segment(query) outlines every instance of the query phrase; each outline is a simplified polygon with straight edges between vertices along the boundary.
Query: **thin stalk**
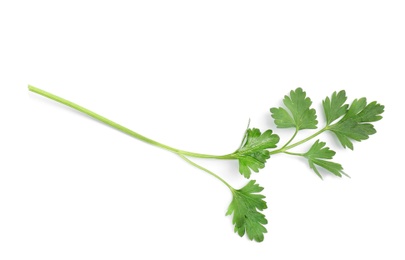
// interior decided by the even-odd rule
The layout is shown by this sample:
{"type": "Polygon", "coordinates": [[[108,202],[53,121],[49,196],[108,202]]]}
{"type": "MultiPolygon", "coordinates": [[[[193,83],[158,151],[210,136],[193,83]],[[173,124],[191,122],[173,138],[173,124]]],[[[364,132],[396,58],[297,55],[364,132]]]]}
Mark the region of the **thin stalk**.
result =
{"type": "Polygon", "coordinates": [[[288,150],[297,146],[304,143],[321,134],[327,130],[328,130],[328,126],[326,126],[320,130],[312,135],[308,136],[307,138],[303,139],[300,141],[286,147],[284,148],[287,150],[288,150]]]}
{"type": "Polygon", "coordinates": [[[281,149],[280,147],[281,150],[288,146],[296,136],[298,132],[298,128],[297,127],[293,135],[281,149]]]}
{"type": "Polygon", "coordinates": [[[211,175],[222,182],[224,184],[225,184],[233,193],[235,189],[232,186],[219,176],[211,171],[205,168],[190,160],[188,158],[181,154],[178,154],[181,158],[190,164],[194,166],[199,169],[204,171],[211,175]]]}
{"type": "Polygon", "coordinates": [[[232,159],[232,155],[213,155],[197,153],[182,150],[178,149],[172,147],[158,142],[140,134],[113,121],[102,116],[75,103],[65,99],[43,90],[29,85],[28,89],[33,92],[48,98],[65,105],[70,107],[87,115],[97,120],[137,139],[160,148],[170,151],[174,153],[179,154],[202,158],[230,159],[232,159]]]}
{"type": "MultiPolygon", "coordinates": [[[[304,143],[308,141],[321,134],[325,131],[329,129],[329,127],[328,125],[326,126],[315,133],[304,139],[302,139],[302,140],[287,146],[285,144],[282,148],[271,151],[270,150],[270,155],[272,155],[280,153],[287,153],[286,151],[291,149],[304,143]]],[[[292,154],[294,153],[289,153],[292,154]]]]}
{"type": "Polygon", "coordinates": [[[308,141],[319,135],[325,131],[328,130],[328,126],[325,126],[325,127],[308,137],[302,140],[290,145],[286,147],[285,146],[285,150],[287,150],[291,149],[308,141]]]}
{"type": "Polygon", "coordinates": [[[304,156],[304,153],[297,153],[285,151],[283,152],[286,154],[297,156],[304,156]]]}

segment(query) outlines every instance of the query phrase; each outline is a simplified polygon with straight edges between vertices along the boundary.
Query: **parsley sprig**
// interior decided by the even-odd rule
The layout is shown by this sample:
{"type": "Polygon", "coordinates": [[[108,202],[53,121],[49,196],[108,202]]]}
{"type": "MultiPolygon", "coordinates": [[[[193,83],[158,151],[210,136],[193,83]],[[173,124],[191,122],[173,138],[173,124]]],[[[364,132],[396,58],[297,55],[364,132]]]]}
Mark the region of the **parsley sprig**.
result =
{"type": "Polygon", "coordinates": [[[271,108],[270,111],[275,123],[278,128],[294,128],[295,130],[291,137],[284,145],[279,148],[277,146],[280,140],[279,136],[269,129],[263,132],[256,128],[248,128],[238,149],[232,153],[224,155],[214,155],[192,152],[179,149],[163,144],[138,133],[79,105],[38,88],[29,85],[27,89],[31,91],[75,109],[139,140],[174,153],[193,166],[211,175],[223,183],[232,192],[232,200],[225,215],[232,215],[232,222],[234,226],[234,230],[240,237],[246,234],[249,239],[259,242],[263,241],[264,235],[267,231],[265,227],[267,220],[262,211],[267,208],[265,196],[261,194],[263,188],[252,179],[242,188],[236,189],[217,174],[192,161],[189,157],[234,160],[238,161],[240,174],[249,179],[253,172],[257,172],[265,167],[265,163],[273,155],[284,153],[290,155],[303,157],[308,160],[309,167],[322,179],[322,173],[327,172],[339,177],[346,175],[341,164],[331,161],[336,152],[327,147],[326,143],[317,139],[307,152],[301,153],[291,151],[292,149],[313,139],[324,132],[330,132],[335,135],[343,147],[353,150],[353,141],[364,141],[377,132],[372,123],[381,119],[385,107],[375,102],[367,103],[366,98],[355,99],[350,105],[345,103],[347,99],[345,91],[335,92],[330,97],[326,97],[322,103],[326,121],[325,126],[311,135],[299,141],[293,142],[297,136],[298,132],[305,129],[317,129],[318,125],[316,111],[311,107],[312,101],[300,87],[292,91],[284,97],[283,102],[285,107],[271,108]]]}
{"type": "Polygon", "coordinates": [[[343,168],[340,164],[330,161],[336,153],[328,147],[325,147],[326,143],[317,139],[310,149],[305,153],[294,153],[289,150],[311,140],[324,132],[328,131],[334,134],[338,139],[344,148],[348,147],[353,151],[353,141],[360,141],[368,139],[370,135],[375,134],[376,131],[372,123],[382,119],[381,115],[384,111],[384,106],[374,101],[367,104],[366,98],[355,99],[350,105],[345,103],[347,99],[345,91],[334,92],[331,97],[326,97],[322,103],[326,121],[325,126],[310,136],[296,143],[290,144],[294,139],[299,131],[303,129],[313,129],[317,128],[317,123],[315,110],[309,106],[313,104],[301,88],[297,88],[295,91],[291,91],[289,96],[284,97],[284,103],[289,110],[289,113],[283,108],[271,108],[270,111],[278,128],[295,128],[295,132],[289,141],[280,149],[271,151],[270,155],[279,153],[283,153],[305,157],[308,161],[310,167],[322,180],[322,176],[317,167],[318,166],[337,176],[348,175],[343,172],[343,168]],[[306,118],[306,123],[302,122],[302,118],[306,118]]]}

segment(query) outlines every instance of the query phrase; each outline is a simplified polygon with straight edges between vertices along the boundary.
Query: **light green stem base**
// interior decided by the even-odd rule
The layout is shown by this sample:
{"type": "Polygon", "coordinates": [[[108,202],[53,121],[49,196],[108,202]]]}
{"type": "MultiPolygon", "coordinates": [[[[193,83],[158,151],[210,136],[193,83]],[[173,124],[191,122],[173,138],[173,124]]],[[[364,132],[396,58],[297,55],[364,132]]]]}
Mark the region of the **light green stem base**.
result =
{"type": "Polygon", "coordinates": [[[232,159],[231,155],[213,155],[197,153],[182,150],[178,149],[172,147],[158,142],[142,135],[109,119],[106,118],[98,114],[75,103],[33,86],[28,85],[28,89],[33,92],[68,106],[89,116],[110,126],[137,139],[147,143],[161,148],[175,153],[194,157],[205,158],[228,159],[232,159]]]}

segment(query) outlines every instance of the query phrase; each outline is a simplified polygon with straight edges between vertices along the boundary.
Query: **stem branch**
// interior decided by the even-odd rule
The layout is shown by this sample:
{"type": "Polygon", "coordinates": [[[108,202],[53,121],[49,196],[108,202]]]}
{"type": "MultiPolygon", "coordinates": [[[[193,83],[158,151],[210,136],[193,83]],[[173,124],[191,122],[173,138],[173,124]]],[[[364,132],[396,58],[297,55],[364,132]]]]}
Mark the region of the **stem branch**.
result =
{"type": "Polygon", "coordinates": [[[287,147],[292,141],[296,136],[298,132],[298,128],[297,127],[293,135],[287,142],[284,146],[280,148],[281,150],[287,147]]]}
{"type": "MultiPolygon", "coordinates": [[[[329,127],[328,125],[326,126],[315,133],[306,138],[299,141],[290,145],[284,145],[282,148],[274,150],[270,152],[270,155],[281,153],[286,153],[286,151],[291,149],[304,143],[310,140],[319,135],[330,128],[327,127],[329,127]]],[[[292,139],[286,143],[288,144],[292,139]]],[[[288,153],[291,154],[295,154],[293,153],[288,153]]],[[[295,137],[295,133],[294,136],[292,137],[295,137]]]]}
{"type": "Polygon", "coordinates": [[[204,171],[211,175],[222,182],[224,184],[225,184],[233,193],[234,189],[232,186],[219,176],[211,171],[205,168],[190,160],[188,158],[181,154],[178,154],[181,158],[190,164],[194,166],[199,169],[204,171]]]}

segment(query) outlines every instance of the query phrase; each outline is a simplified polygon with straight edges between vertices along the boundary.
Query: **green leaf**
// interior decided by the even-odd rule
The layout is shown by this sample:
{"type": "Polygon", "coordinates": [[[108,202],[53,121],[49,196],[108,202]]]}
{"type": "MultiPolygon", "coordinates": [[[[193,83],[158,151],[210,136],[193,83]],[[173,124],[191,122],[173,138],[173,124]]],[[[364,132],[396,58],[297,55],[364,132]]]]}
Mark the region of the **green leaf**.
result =
{"type": "Polygon", "coordinates": [[[242,175],[247,178],[250,178],[251,170],[257,172],[265,166],[266,160],[270,158],[269,152],[267,149],[271,148],[275,148],[277,143],[279,142],[279,135],[273,134],[271,130],[267,130],[262,134],[260,130],[256,128],[252,129],[247,129],[242,143],[239,149],[233,153],[233,156],[237,158],[239,162],[239,170],[242,175]]]}
{"type": "Polygon", "coordinates": [[[384,111],[384,106],[379,104],[375,101],[367,104],[366,98],[361,98],[353,101],[344,117],[335,124],[334,124],[327,128],[334,133],[337,137],[344,148],[348,147],[353,150],[353,145],[352,140],[359,141],[365,140],[369,138],[369,136],[376,133],[376,131],[374,127],[371,123],[379,120],[383,117],[381,115],[384,111]]]}
{"type": "Polygon", "coordinates": [[[339,164],[328,160],[332,159],[335,154],[335,152],[329,148],[324,146],[327,144],[324,142],[320,142],[318,139],[304,155],[308,160],[310,168],[313,169],[316,174],[322,179],[322,177],[316,166],[319,166],[332,173],[337,176],[342,177],[342,174],[347,175],[343,171],[343,167],[339,164]]]}
{"type": "Polygon", "coordinates": [[[284,108],[281,107],[277,108],[271,108],[270,111],[278,128],[296,128],[297,130],[306,129],[316,129],[318,121],[315,119],[317,118],[315,109],[310,108],[312,102],[310,98],[306,97],[306,93],[301,88],[297,88],[295,91],[291,91],[289,96],[285,96],[283,102],[286,107],[288,111],[284,108]]]}
{"type": "MultiPolygon", "coordinates": [[[[370,103],[363,109],[358,113],[351,118],[360,123],[367,122],[373,122],[381,120],[382,118],[381,114],[384,112],[384,106],[383,106],[379,104],[375,101],[374,101],[370,103]]],[[[350,113],[350,108],[349,111],[350,113]]]]}
{"type": "Polygon", "coordinates": [[[264,238],[264,233],[268,233],[264,225],[268,223],[265,217],[260,211],[267,208],[267,203],[264,201],[265,195],[258,194],[264,189],[257,184],[255,184],[255,180],[252,180],[240,190],[232,190],[233,198],[225,215],[233,215],[232,223],[234,224],[234,231],[242,237],[246,233],[250,240],[254,240],[258,242],[262,242],[264,238]]]}
{"type": "Polygon", "coordinates": [[[346,94],[344,90],[343,90],[338,93],[334,92],[331,97],[331,98],[328,97],[322,102],[326,118],[326,122],[328,126],[329,125],[334,121],[342,116],[346,114],[348,106],[346,103],[345,105],[345,103],[347,99],[346,94]]]}

